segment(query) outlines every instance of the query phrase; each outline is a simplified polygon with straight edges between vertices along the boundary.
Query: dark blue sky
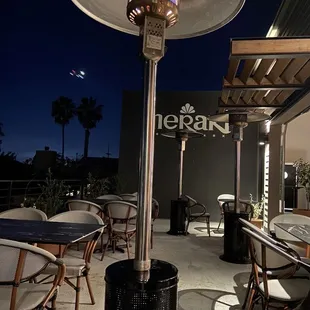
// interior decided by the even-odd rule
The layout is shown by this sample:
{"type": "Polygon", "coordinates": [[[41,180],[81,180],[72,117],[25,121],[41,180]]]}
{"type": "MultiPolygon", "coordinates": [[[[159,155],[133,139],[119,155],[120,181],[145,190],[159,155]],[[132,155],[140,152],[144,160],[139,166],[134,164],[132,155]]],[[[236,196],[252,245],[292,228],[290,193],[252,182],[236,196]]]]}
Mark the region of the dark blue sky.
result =
{"type": "MultiPolygon", "coordinates": [[[[121,33],[102,25],[91,19],[83,13],[69,0],[12,0],[1,3],[0,22],[2,42],[0,49],[0,58],[3,62],[0,78],[1,85],[0,90],[1,109],[0,120],[4,125],[5,137],[3,141],[3,150],[16,152],[20,160],[34,155],[35,149],[41,149],[46,145],[57,151],[61,150],[61,129],[54,122],[51,116],[51,102],[61,95],[71,97],[77,104],[82,96],[94,96],[99,103],[104,105],[104,120],[91,132],[89,156],[104,156],[108,143],[113,156],[118,156],[122,95],[122,89],[141,89],[142,81],[141,63],[138,57],[139,43],[137,38],[121,33]],[[73,68],[86,70],[86,80],[77,79],[70,76],[69,71],[73,68]]],[[[199,38],[167,42],[168,52],[159,65],[158,90],[217,90],[221,88],[222,77],[227,69],[230,37],[252,37],[265,36],[275,16],[281,0],[247,0],[240,14],[229,24],[215,32],[199,38]]],[[[84,133],[82,128],[75,119],[66,129],[66,156],[72,156],[83,151],[84,133]]]]}

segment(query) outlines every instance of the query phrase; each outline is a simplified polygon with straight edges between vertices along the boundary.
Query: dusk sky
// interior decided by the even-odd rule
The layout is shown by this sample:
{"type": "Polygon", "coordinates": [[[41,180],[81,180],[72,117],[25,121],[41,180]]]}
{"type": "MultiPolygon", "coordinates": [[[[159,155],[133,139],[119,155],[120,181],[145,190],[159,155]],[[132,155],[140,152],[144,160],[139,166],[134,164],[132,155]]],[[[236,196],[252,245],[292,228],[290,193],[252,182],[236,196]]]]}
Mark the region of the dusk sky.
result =
{"type": "MultiPolygon", "coordinates": [[[[113,158],[118,156],[121,115],[122,90],[140,90],[142,86],[142,72],[141,62],[138,57],[140,51],[138,38],[121,33],[102,25],[88,17],[69,0],[12,0],[1,3],[0,22],[2,42],[0,50],[1,68],[0,85],[1,110],[0,117],[5,135],[3,139],[2,150],[16,152],[20,160],[33,156],[36,150],[47,146],[56,151],[61,151],[61,127],[55,124],[51,114],[51,102],[61,95],[71,98],[78,104],[83,96],[90,96],[96,98],[98,103],[103,105],[103,120],[91,131],[89,151],[89,156],[105,156],[109,144],[113,158]],[[68,75],[71,69],[85,70],[86,78],[82,80],[68,75]]],[[[279,7],[281,0],[247,0],[240,14],[229,24],[217,31],[202,37],[176,41],[167,41],[168,51],[164,59],[160,61],[158,76],[158,90],[217,90],[221,89],[222,77],[227,69],[229,49],[229,39],[233,37],[254,37],[265,36],[279,7]]],[[[74,156],[83,153],[84,131],[76,119],[66,129],[66,156],[74,156]]]]}

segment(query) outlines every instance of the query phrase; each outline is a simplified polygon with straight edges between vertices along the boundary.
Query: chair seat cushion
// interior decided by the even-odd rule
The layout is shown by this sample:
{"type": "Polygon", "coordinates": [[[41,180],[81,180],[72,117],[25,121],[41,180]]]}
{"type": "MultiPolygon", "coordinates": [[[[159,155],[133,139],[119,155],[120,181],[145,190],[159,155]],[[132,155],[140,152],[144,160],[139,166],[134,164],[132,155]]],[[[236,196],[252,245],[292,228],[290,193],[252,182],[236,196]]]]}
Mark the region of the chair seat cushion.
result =
{"type": "MultiPolygon", "coordinates": [[[[281,301],[290,301],[288,302],[303,300],[308,294],[310,285],[310,281],[305,279],[292,278],[290,279],[283,279],[275,280],[277,279],[268,280],[268,286],[269,296],[274,299],[281,301]]],[[[259,286],[259,288],[264,294],[264,284],[262,282],[259,286]]]]}
{"type": "MultiPolygon", "coordinates": [[[[64,257],[66,258],[62,258],[62,260],[66,267],[66,277],[73,277],[82,276],[85,269],[89,269],[90,268],[90,264],[86,264],[84,259],[77,258],[71,257],[64,257]]],[[[41,273],[45,274],[49,274],[56,275],[58,271],[57,265],[51,264],[47,266],[47,268],[41,273]]]]}
{"type": "MultiPolygon", "coordinates": [[[[37,308],[43,301],[46,296],[47,296],[53,285],[54,284],[43,284],[25,283],[21,283],[17,290],[16,305],[16,309],[21,310],[32,310],[37,308]]],[[[12,286],[0,286],[0,310],[6,310],[10,309],[12,286]]]]}
{"type": "MultiPolygon", "coordinates": [[[[114,224],[113,227],[113,231],[119,233],[124,233],[126,230],[126,224],[114,224]]],[[[136,225],[132,224],[128,224],[127,231],[128,232],[134,232],[136,229],[136,225]]]]}

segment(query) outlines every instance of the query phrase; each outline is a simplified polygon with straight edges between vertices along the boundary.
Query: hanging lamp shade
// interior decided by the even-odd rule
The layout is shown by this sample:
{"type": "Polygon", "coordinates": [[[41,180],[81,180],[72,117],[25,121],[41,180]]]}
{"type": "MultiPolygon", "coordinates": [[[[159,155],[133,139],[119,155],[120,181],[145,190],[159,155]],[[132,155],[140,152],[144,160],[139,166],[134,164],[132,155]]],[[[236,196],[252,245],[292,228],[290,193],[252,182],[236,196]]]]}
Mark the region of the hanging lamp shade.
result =
{"type": "MultiPolygon", "coordinates": [[[[167,30],[166,39],[180,39],[196,37],[212,32],[222,27],[228,23],[237,15],[244,5],[245,0],[168,0],[172,4],[179,5],[179,22],[175,25],[167,30]]],[[[71,0],[75,5],[86,14],[95,20],[107,26],[126,33],[134,35],[139,35],[139,28],[133,23],[129,21],[126,15],[126,8],[128,3],[130,5],[131,1],[123,0],[71,0]]],[[[162,0],[140,0],[141,4],[137,12],[142,11],[141,7],[152,6],[153,2],[156,4],[162,0]]],[[[165,14],[171,14],[169,10],[165,14]]]]}
{"type": "Polygon", "coordinates": [[[248,112],[235,111],[231,111],[228,113],[221,113],[212,115],[207,118],[210,120],[216,122],[220,122],[229,123],[230,121],[230,116],[232,115],[236,115],[244,116],[246,119],[246,123],[260,122],[263,121],[267,120],[271,117],[270,116],[264,113],[248,112]]]}
{"type": "Polygon", "coordinates": [[[179,139],[181,140],[186,139],[197,138],[202,137],[205,135],[196,131],[187,129],[183,129],[183,130],[170,131],[162,133],[161,135],[168,138],[179,139]]]}

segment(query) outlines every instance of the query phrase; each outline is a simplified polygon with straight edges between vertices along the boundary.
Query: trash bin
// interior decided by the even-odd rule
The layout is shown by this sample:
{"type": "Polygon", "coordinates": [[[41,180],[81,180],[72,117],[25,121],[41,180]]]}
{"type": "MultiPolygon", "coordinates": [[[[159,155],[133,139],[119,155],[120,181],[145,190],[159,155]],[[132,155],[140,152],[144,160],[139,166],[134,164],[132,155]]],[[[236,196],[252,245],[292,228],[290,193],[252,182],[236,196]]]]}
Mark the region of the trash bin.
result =
{"type": "Polygon", "coordinates": [[[105,283],[106,281],[105,300],[105,310],[177,310],[177,306],[178,302],[177,297],[178,271],[176,267],[168,262],[157,260],[151,260],[150,280],[146,283],[137,282],[137,271],[134,270],[133,260],[124,260],[112,264],[106,268],[105,283]]]}
{"type": "Polygon", "coordinates": [[[183,235],[187,232],[185,230],[186,224],[186,209],[188,206],[188,201],[186,200],[179,199],[177,200],[173,200],[171,201],[170,220],[170,229],[167,233],[171,235],[183,235]]]}
{"type": "Polygon", "coordinates": [[[224,254],[220,258],[227,262],[238,264],[250,264],[249,249],[249,243],[248,238],[242,231],[242,225],[239,221],[240,218],[247,220],[250,220],[252,209],[251,205],[246,203],[241,203],[241,209],[240,213],[236,213],[234,209],[234,202],[226,202],[223,204],[224,218],[224,254]]]}

